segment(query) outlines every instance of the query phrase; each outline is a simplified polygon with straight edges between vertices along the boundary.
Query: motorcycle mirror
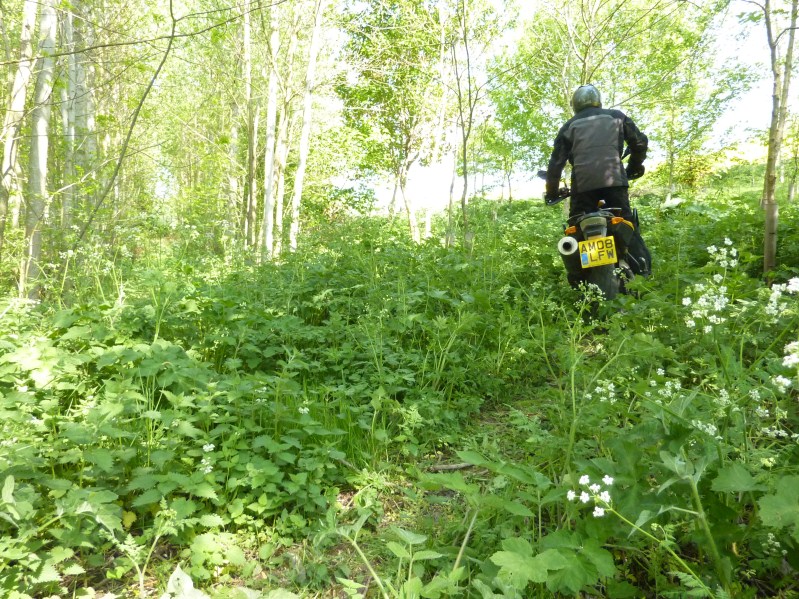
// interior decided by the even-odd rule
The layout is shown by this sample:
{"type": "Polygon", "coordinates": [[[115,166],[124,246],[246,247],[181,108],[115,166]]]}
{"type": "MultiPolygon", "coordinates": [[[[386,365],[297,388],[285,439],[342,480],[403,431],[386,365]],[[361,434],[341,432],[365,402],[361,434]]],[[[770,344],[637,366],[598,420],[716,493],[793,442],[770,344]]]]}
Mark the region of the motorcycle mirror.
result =
{"type": "Polygon", "coordinates": [[[537,173],[537,177],[542,179],[546,179],[547,175],[547,171],[545,170],[538,170],[537,173]]]}

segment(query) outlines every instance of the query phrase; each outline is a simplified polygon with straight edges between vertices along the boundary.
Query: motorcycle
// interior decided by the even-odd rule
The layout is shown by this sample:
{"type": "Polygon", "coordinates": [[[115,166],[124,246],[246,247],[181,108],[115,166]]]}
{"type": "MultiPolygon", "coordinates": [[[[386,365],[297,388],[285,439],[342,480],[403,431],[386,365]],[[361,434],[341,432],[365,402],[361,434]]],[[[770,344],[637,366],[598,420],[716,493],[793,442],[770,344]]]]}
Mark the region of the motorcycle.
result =
{"type": "MultiPolygon", "coordinates": [[[[614,299],[619,293],[628,294],[627,283],[637,275],[649,276],[651,269],[651,257],[640,235],[640,227],[637,210],[633,210],[633,222],[624,219],[620,214],[621,208],[605,208],[602,201],[595,211],[575,215],[569,218],[564,229],[564,235],[556,245],[567,273],[567,278],[571,286],[594,285],[606,299],[614,299]]],[[[555,205],[571,196],[570,188],[562,187],[556,198],[547,201],[547,205],[555,205]]],[[[546,171],[540,171],[538,176],[546,177],[546,171]]]]}

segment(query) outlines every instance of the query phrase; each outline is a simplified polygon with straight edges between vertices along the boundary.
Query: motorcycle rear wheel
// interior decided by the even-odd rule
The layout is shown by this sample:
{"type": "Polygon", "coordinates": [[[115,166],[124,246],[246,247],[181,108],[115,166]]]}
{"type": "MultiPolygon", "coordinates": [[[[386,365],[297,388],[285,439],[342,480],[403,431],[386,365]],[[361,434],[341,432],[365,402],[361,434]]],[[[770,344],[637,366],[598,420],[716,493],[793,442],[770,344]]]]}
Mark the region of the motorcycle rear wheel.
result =
{"type": "Polygon", "coordinates": [[[615,265],[604,265],[588,269],[585,275],[585,282],[596,286],[603,294],[606,300],[614,299],[618,294],[620,290],[620,282],[615,270],[615,265]]]}

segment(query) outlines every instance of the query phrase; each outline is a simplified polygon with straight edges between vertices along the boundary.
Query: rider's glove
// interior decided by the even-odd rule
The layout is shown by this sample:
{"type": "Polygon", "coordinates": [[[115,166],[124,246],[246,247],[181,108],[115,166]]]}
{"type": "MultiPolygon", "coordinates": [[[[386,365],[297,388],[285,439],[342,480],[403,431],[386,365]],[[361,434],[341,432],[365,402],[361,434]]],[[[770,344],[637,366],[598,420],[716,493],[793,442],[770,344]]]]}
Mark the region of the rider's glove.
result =
{"type": "Polygon", "coordinates": [[[644,175],[645,171],[645,167],[641,164],[637,165],[629,164],[626,168],[626,173],[628,180],[633,180],[639,178],[644,175]]]}

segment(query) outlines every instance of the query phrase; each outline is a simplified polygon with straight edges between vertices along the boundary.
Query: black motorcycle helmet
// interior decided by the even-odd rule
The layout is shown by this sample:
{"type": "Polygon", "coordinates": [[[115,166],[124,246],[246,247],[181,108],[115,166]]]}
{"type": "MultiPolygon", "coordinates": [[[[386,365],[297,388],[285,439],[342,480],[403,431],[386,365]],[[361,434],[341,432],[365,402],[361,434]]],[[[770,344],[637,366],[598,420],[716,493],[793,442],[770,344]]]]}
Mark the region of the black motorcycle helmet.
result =
{"type": "Polygon", "coordinates": [[[591,84],[586,84],[577,88],[573,94],[571,101],[571,106],[575,114],[588,107],[602,107],[600,92],[591,84]]]}

